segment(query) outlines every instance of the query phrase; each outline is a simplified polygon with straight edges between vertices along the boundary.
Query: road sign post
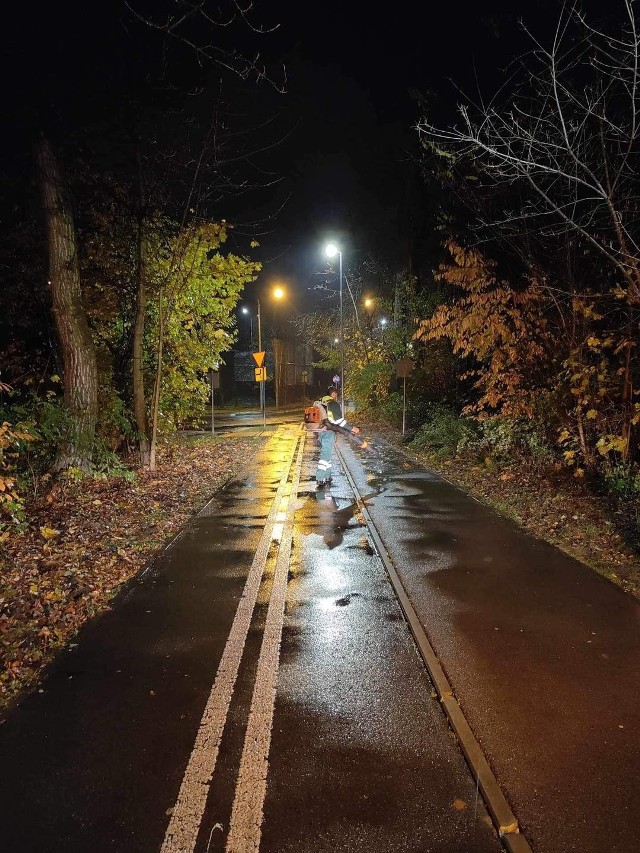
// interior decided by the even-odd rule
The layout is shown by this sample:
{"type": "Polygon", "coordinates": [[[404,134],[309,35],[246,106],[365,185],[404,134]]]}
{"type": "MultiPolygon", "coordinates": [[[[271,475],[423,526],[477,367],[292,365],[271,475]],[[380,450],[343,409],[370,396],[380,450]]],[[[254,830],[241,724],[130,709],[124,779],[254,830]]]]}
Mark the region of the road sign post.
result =
{"type": "MultiPolygon", "coordinates": [[[[266,388],[265,383],[259,383],[260,399],[260,406],[263,417],[263,429],[266,428],[266,402],[265,398],[266,388]]],[[[262,342],[261,319],[261,314],[260,301],[258,298],[257,303],[258,336],[258,348],[259,352],[262,352],[262,342]]],[[[261,364],[257,364],[257,366],[261,366],[261,364]]],[[[255,354],[254,359],[255,361],[255,354]]]]}
{"type": "MultiPolygon", "coordinates": [[[[263,417],[263,428],[267,427],[266,426],[265,385],[267,379],[266,372],[266,367],[264,367],[265,351],[261,351],[252,354],[255,362],[257,366],[254,370],[255,381],[259,383],[260,393],[260,401],[263,417]]],[[[260,339],[259,346],[261,346],[261,330],[259,325],[259,337],[260,339]]]]}
{"type": "Polygon", "coordinates": [[[406,410],[406,380],[412,371],[414,366],[411,359],[401,359],[396,366],[396,378],[403,378],[403,400],[402,423],[402,435],[405,435],[406,410]]]}

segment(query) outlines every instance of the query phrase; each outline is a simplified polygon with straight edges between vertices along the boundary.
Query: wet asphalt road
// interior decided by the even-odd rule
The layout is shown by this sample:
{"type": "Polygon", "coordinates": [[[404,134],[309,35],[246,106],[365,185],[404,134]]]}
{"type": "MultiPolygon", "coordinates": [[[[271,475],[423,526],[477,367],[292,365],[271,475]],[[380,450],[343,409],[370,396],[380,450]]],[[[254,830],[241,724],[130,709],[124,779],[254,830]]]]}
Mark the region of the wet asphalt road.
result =
{"type": "Polygon", "coordinates": [[[538,853],[629,853],[640,850],[640,604],[618,588],[551,546],[522,532],[519,528],[411,461],[394,449],[379,443],[377,453],[364,458],[343,441],[341,447],[362,493],[370,496],[366,504],[469,722],[513,808],[529,843],[538,853]]]}
{"type": "Polygon", "coordinates": [[[80,633],[75,648],[61,656],[38,691],[26,699],[0,727],[0,849],[18,853],[198,850],[223,851],[233,830],[232,852],[254,849],[258,827],[239,792],[246,777],[251,791],[263,787],[261,851],[414,851],[424,853],[484,853],[501,848],[407,630],[381,564],[361,526],[346,481],[338,472],[327,500],[307,478],[313,469],[311,444],[298,460],[299,487],[291,493],[284,477],[300,434],[298,426],[282,426],[272,433],[264,449],[249,466],[247,476],[224,489],[103,616],[80,633]],[[291,560],[278,557],[290,538],[291,560]],[[195,843],[189,848],[179,841],[191,832],[195,843]]]}
{"type": "MultiPolygon", "coordinates": [[[[299,490],[292,496],[282,481],[296,444],[297,426],[280,426],[244,478],[229,485],[115,603],[113,609],[79,634],[76,648],[61,656],[38,692],[27,698],[0,728],[0,850],[13,851],[223,851],[236,810],[235,851],[255,849],[255,828],[245,831],[239,794],[248,720],[257,719],[264,769],[260,850],[265,851],[409,851],[471,853],[501,849],[423,667],[339,465],[327,500],[315,491],[311,444],[301,460],[299,490]],[[188,801],[185,821],[196,820],[192,848],[167,840],[213,693],[214,680],[231,647],[239,660],[211,778],[186,784],[187,795],[202,793],[200,812],[188,801]],[[264,629],[275,624],[276,655],[266,656],[276,673],[275,705],[267,689],[254,699],[254,686],[260,679],[264,629]],[[256,565],[255,602],[243,636],[230,643],[256,565]],[[270,611],[279,572],[286,596],[280,625],[270,611]],[[278,568],[277,546],[290,525],[292,564],[278,568]]],[[[639,642],[639,604],[577,562],[532,537],[381,442],[368,455],[339,440],[342,453],[472,727],[535,853],[640,851],[639,642]]]]}
{"type": "Polygon", "coordinates": [[[304,498],[296,517],[295,559],[290,580],[279,677],[262,850],[272,853],[326,851],[480,851],[501,849],[489,828],[490,821],[450,733],[378,557],[372,554],[369,539],[355,517],[353,498],[343,478],[335,474],[330,500],[312,492],[304,498]]]}

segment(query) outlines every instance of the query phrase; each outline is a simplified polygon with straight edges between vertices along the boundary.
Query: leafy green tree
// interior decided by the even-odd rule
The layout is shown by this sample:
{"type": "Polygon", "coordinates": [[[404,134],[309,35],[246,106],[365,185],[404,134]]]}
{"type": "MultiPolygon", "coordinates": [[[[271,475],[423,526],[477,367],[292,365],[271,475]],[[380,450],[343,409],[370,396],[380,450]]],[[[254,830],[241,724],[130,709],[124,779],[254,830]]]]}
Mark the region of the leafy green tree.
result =
{"type": "Polygon", "coordinates": [[[174,428],[188,415],[197,413],[208,394],[206,376],[208,369],[217,369],[223,352],[229,350],[234,338],[234,311],[245,285],[255,279],[261,264],[232,253],[223,254],[220,249],[227,239],[229,226],[224,221],[219,223],[202,223],[183,228],[168,239],[157,233],[157,246],[148,265],[154,293],[149,312],[148,335],[149,352],[148,363],[153,365],[152,381],[153,393],[149,406],[151,430],[150,439],[150,470],[154,469],[158,432],[174,428]]]}

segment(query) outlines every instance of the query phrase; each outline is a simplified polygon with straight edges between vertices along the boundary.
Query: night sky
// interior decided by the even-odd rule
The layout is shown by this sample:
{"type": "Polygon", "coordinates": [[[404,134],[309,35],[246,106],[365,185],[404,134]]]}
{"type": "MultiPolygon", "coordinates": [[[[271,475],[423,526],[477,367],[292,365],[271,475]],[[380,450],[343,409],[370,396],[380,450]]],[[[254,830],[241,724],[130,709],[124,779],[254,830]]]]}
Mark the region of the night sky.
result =
{"type": "MultiPolygon", "coordinates": [[[[238,223],[238,235],[258,233],[264,269],[259,285],[264,287],[277,277],[289,282],[300,298],[307,294],[317,272],[323,268],[322,245],[330,235],[342,241],[347,269],[374,250],[391,264],[401,264],[402,203],[410,180],[416,180],[412,162],[419,150],[414,126],[421,116],[415,94],[426,98],[433,117],[442,124],[453,120],[461,92],[491,94],[503,79],[508,63],[529,45],[517,23],[521,16],[538,34],[550,33],[561,5],[553,0],[534,4],[493,0],[481,4],[408,2],[400,0],[392,4],[322,2],[318,4],[258,0],[252,19],[279,29],[261,36],[246,34],[235,47],[249,54],[259,49],[277,80],[281,62],[287,66],[287,94],[279,95],[264,81],[253,90],[254,102],[274,111],[273,138],[284,140],[262,156],[262,165],[280,180],[266,192],[256,192],[221,206],[220,215],[238,223]]],[[[138,24],[127,24],[125,5],[118,0],[92,5],[71,0],[60,6],[46,6],[36,16],[31,8],[15,9],[5,23],[2,77],[6,107],[5,168],[14,168],[12,156],[28,147],[27,139],[44,112],[56,123],[61,137],[72,138],[84,121],[95,121],[99,113],[118,109],[119,90],[132,66],[144,66],[146,45],[138,24]]],[[[179,47],[170,58],[174,64],[193,60],[179,47]]]]}
{"type": "Polygon", "coordinates": [[[273,39],[278,46],[274,53],[286,62],[289,78],[287,111],[300,122],[283,148],[285,181],[280,189],[283,198],[293,193],[279,219],[275,233],[265,243],[275,260],[266,263],[263,278],[276,275],[295,282],[304,293],[323,264],[321,248],[327,235],[335,235],[345,248],[345,265],[356,264],[373,250],[391,265],[402,266],[402,208],[409,182],[417,180],[414,162],[420,151],[414,127],[421,115],[417,94],[426,99],[434,119],[443,124],[453,121],[463,92],[475,97],[480,90],[486,96],[499,88],[514,57],[531,46],[518,23],[522,16],[540,34],[551,33],[561,5],[551,0],[530,4],[497,0],[478,3],[417,3],[404,0],[390,4],[348,4],[330,0],[315,7],[281,1],[269,5],[282,26],[273,39]]]}

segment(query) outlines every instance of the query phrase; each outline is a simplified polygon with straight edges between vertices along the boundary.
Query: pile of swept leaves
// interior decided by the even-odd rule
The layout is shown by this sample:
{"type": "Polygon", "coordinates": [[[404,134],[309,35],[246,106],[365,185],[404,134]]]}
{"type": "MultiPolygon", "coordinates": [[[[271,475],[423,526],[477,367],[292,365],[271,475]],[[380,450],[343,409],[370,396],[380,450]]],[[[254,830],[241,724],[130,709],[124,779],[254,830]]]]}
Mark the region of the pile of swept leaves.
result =
{"type": "Polygon", "coordinates": [[[157,471],[150,475],[139,472],[132,483],[121,477],[85,478],[79,481],[58,481],[47,494],[27,506],[30,523],[25,533],[12,535],[0,544],[0,713],[27,688],[31,686],[57,651],[68,644],[83,623],[105,609],[122,584],[138,574],[153,555],[182,528],[190,516],[200,510],[212,493],[225,484],[254,454],[262,439],[222,437],[175,441],[159,448],[157,471]]]}

